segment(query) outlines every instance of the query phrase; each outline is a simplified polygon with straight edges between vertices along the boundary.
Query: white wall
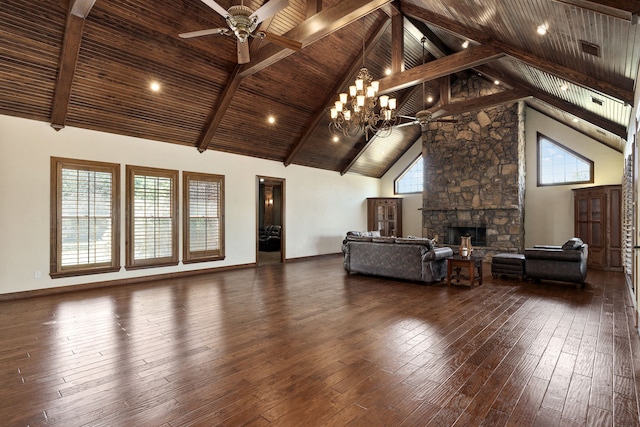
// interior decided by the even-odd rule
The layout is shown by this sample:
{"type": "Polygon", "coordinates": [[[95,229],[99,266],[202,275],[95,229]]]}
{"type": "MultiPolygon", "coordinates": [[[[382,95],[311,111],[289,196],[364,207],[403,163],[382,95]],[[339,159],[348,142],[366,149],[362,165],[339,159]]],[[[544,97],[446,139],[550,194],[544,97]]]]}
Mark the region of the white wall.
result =
{"type": "Polygon", "coordinates": [[[600,185],[621,184],[624,159],[622,154],[532,109],[527,108],[525,124],[526,140],[525,221],[525,247],[530,247],[536,244],[552,244],[559,245],[574,235],[574,206],[572,188],[600,185]],[[593,184],[538,187],[536,175],[537,167],[536,143],[537,131],[593,161],[595,175],[593,184]]]}
{"type": "Polygon", "coordinates": [[[402,220],[403,236],[410,236],[433,237],[431,236],[422,236],[422,211],[418,209],[422,208],[422,193],[416,194],[408,194],[398,195],[394,194],[394,181],[422,152],[422,139],[420,137],[396,163],[385,174],[381,179],[381,197],[399,197],[403,198],[402,205],[403,213],[402,220]]]}
{"type": "Polygon", "coordinates": [[[349,174],[342,176],[338,173],[293,165],[286,167],[281,163],[213,151],[199,152],[194,148],[68,127],[57,133],[46,123],[0,115],[0,290],[0,294],[198,269],[255,263],[256,227],[256,174],[286,179],[286,258],[293,258],[340,252],[341,242],[347,230],[366,229],[366,198],[379,195],[379,180],[349,174]],[[127,164],[225,175],[226,259],[222,261],[165,267],[114,273],[55,279],[49,278],[49,229],[50,161],[51,156],[117,163],[121,165],[122,209],[121,265],[125,258],[124,219],[124,169],[127,164]],[[41,272],[41,278],[35,279],[35,272],[41,272]]]}

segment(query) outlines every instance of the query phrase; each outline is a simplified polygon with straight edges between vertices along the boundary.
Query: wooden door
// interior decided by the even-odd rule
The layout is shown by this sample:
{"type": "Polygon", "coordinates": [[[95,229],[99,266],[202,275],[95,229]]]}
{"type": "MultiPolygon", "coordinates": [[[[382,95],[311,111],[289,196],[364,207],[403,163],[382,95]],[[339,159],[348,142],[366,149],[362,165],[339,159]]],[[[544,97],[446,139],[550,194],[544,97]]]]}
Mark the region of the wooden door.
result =
{"type": "Polygon", "coordinates": [[[588,267],[598,268],[603,269],[606,265],[606,212],[607,200],[605,192],[600,190],[575,191],[575,228],[576,236],[580,238],[589,245],[588,267]]]}

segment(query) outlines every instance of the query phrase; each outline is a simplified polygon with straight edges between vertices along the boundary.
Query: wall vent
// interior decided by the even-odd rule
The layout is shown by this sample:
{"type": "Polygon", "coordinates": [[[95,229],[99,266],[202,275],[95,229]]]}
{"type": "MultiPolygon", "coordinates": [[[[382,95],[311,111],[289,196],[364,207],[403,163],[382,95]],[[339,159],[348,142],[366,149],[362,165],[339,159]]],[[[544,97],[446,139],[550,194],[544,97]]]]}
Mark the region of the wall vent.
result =
{"type": "Polygon", "coordinates": [[[593,97],[591,99],[593,103],[598,104],[596,105],[602,106],[603,104],[603,100],[593,97]]]}
{"type": "Polygon", "coordinates": [[[580,42],[582,50],[584,53],[598,57],[600,57],[600,46],[597,45],[586,41],[581,40],[580,42]]]}

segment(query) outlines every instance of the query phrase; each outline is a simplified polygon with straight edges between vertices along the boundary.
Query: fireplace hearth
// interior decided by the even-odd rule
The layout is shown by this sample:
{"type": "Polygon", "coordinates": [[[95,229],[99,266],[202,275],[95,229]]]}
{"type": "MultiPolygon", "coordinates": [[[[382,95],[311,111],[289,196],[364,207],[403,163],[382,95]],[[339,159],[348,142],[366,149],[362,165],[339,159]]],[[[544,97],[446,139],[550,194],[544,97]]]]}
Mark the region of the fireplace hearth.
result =
{"type": "Polygon", "coordinates": [[[461,236],[471,236],[471,242],[473,246],[487,246],[487,241],[486,237],[487,233],[487,229],[486,225],[475,225],[467,226],[455,225],[445,226],[444,240],[443,244],[454,245],[459,245],[461,241],[461,236]]]}

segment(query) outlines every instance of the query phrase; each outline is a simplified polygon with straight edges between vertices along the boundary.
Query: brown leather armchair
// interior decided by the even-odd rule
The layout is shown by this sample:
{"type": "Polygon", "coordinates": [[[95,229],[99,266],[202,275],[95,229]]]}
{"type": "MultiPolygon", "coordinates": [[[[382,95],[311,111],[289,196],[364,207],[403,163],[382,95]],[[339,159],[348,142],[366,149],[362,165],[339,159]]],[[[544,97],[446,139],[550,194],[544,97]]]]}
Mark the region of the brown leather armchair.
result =
{"type": "Polygon", "coordinates": [[[260,230],[259,241],[259,251],[279,251],[281,248],[281,225],[269,225],[260,230]]]}
{"type": "Polygon", "coordinates": [[[539,280],[544,279],[549,280],[570,282],[575,283],[577,287],[582,287],[586,280],[587,270],[588,245],[578,238],[572,238],[561,246],[549,246],[541,245],[525,249],[525,266],[526,276],[528,279],[539,280]]]}

